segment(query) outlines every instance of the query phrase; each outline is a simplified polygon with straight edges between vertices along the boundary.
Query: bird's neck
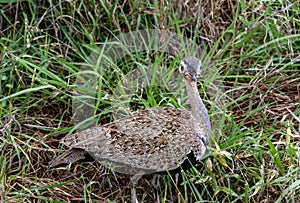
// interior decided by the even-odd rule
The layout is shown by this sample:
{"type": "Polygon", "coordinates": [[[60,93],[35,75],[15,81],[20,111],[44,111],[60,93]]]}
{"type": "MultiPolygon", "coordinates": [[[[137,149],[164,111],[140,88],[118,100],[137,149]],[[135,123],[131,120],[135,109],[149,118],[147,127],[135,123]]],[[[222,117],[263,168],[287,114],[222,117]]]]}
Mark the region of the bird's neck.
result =
{"type": "Polygon", "coordinates": [[[206,145],[208,142],[210,138],[211,125],[206,107],[204,105],[201,98],[200,98],[197,87],[196,82],[192,81],[192,82],[185,81],[186,86],[189,99],[191,106],[192,115],[193,119],[193,123],[195,132],[198,136],[204,143],[206,145]]]}

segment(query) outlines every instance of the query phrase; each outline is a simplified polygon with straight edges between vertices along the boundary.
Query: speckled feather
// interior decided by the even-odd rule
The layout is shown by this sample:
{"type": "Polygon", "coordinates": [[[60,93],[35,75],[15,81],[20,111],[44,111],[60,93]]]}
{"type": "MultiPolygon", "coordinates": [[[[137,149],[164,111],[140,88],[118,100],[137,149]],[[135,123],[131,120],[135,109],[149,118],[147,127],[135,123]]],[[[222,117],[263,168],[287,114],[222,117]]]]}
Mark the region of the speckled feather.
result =
{"type": "MultiPolygon", "coordinates": [[[[115,170],[128,173],[135,173],[139,170],[150,172],[157,172],[176,169],[187,157],[186,155],[193,151],[194,154],[202,156],[206,149],[201,149],[199,139],[194,135],[191,119],[191,113],[185,110],[167,107],[154,108],[141,111],[131,116],[97,127],[93,127],[66,137],[61,141],[66,145],[78,149],[83,149],[91,155],[96,160],[106,163],[113,162],[119,165],[115,170]]],[[[59,165],[64,161],[68,161],[58,157],[51,165],[59,165]]],[[[74,161],[69,160],[70,164],[80,157],[74,156],[74,161]]],[[[77,152],[84,153],[81,150],[77,152]]]]}
{"type": "Polygon", "coordinates": [[[158,172],[176,169],[187,159],[187,155],[192,152],[196,156],[196,160],[201,159],[205,153],[210,131],[210,123],[207,112],[198,94],[195,82],[199,67],[195,68],[201,64],[198,59],[192,57],[183,59],[184,69],[180,71],[191,91],[189,96],[194,98],[195,102],[191,101],[192,109],[194,104],[194,110],[196,114],[186,110],[168,107],[161,107],[143,110],[132,115],[101,126],[93,127],[66,137],[61,141],[66,145],[72,147],[71,151],[66,152],[55,159],[51,164],[52,167],[63,164],[68,164],[82,159],[86,159],[88,154],[96,160],[108,165],[114,163],[114,170],[125,173],[134,174],[140,171],[149,172],[158,172]]]}

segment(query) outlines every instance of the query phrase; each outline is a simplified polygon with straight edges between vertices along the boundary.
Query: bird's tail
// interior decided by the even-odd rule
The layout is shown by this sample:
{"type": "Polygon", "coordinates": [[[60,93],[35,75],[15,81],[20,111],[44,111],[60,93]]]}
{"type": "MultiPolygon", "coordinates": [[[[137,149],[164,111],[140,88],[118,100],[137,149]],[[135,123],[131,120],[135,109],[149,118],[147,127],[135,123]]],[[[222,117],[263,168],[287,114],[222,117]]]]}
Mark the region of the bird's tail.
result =
{"type": "Polygon", "coordinates": [[[66,152],[65,152],[59,156],[54,159],[50,164],[50,168],[55,168],[59,167],[66,166],[73,163],[78,161],[83,162],[89,162],[94,161],[94,158],[87,152],[83,149],[78,148],[74,148],[70,150],[66,152]]]}

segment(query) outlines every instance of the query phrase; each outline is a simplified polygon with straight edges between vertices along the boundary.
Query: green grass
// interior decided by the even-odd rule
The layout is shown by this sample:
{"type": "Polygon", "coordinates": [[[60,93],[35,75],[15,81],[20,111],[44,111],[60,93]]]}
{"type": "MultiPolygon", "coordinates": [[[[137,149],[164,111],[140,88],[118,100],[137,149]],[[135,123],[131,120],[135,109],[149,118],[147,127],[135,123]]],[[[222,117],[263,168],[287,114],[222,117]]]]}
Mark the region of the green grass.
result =
{"type": "MultiPolygon", "coordinates": [[[[98,163],[76,163],[66,170],[49,169],[48,164],[63,148],[59,143],[60,139],[73,131],[73,126],[79,123],[73,115],[74,100],[73,93],[84,91],[86,95],[96,95],[95,101],[84,98],[87,103],[85,111],[95,118],[82,125],[95,121],[102,124],[112,121],[120,109],[127,115],[128,107],[132,111],[159,106],[170,106],[178,108],[188,108],[184,88],[170,88],[169,83],[173,81],[172,76],[179,64],[180,57],[160,51],[141,51],[130,53],[130,49],[125,49],[125,54],[111,62],[110,66],[99,66],[102,60],[108,60],[108,48],[116,45],[110,40],[125,33],[141,30],[162,28],[190,39],[201,47],[201,52],[197,55],[202,59],[205,76],[199,79],[199,93],[207,106],[212,119],[214,132],[210,146],[210,150],[205,159],[190,170],[180,173],[178,185],[175,184],[175,175],[162,175],[157,192],[151,186],[151,175],[147,175],[140,180],[137,190],[139,200],[146,202],[155,202],[158,194],[161,202],[299,202],[300,197],[299,164],[300,148],[299,119],[300,95],[299,90],[300,78],[299,57],[300,47],[299,18],[300,8],[298,2],[288,1],[239,2],[227,1],[220,3],[202,3],[199,9],[190,1],[184,4],[173,1],[138,3],[132,0],[123,3],[91,0],[87,1],[75,1],[56,2],[40,1],[36,4],[30,1],[0,4],[0,31],[0,165],[0,200],[8,202],[54,202],[79,201],[92,202],[103,201],[130,202],[129,176],[112,172],[98,163]],[[117,88],[121,81],[138,68],[149,82],[146,87],[138,90],[117,88]],[[157,86],[158,81],[145,72],[151,63],[155,67],[167,67],[166,82],[157,86]],[[84,88],[77,85],[90,78],[98,79],[84,88]],[[100,56],[90,61],[92,53],[100,56]],[[89,78],[79,77],[85,75],[89,78]]],[[[135,43],[135,46],[151,46],[150,42],[135,43]]],[[[188,54],[196,51],[185,47],[181,50],[188,54]]]]}

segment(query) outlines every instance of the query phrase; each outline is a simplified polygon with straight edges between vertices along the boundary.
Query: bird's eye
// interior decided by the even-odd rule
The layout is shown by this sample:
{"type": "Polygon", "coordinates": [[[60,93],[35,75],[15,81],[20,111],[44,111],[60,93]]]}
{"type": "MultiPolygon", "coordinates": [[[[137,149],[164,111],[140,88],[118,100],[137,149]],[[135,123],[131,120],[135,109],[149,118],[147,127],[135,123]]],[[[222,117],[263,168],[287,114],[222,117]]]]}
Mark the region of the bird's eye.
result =
{"type": "Polygon", "coordinates": [[[179,70],[181,73],[184,72],[185,67],[182,65],[180,65],[179,70]]]}

